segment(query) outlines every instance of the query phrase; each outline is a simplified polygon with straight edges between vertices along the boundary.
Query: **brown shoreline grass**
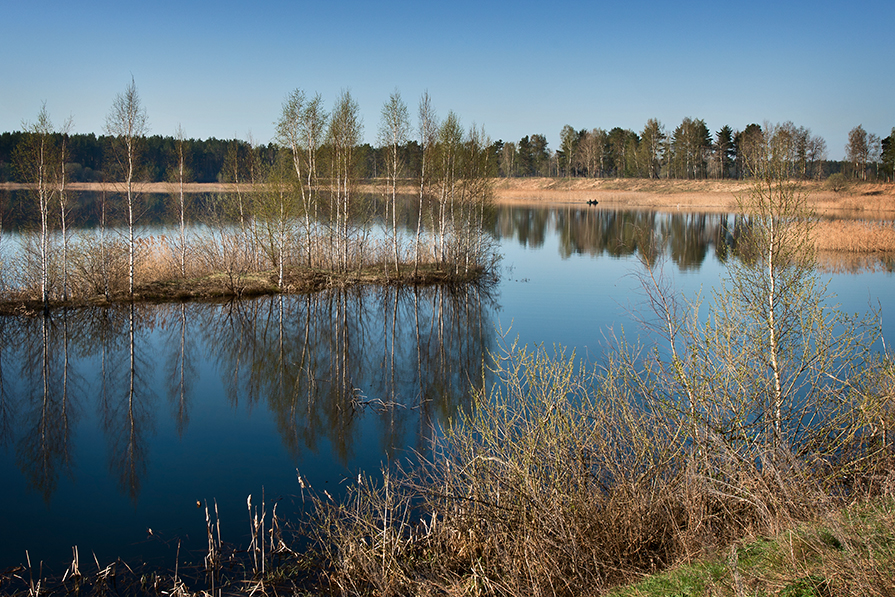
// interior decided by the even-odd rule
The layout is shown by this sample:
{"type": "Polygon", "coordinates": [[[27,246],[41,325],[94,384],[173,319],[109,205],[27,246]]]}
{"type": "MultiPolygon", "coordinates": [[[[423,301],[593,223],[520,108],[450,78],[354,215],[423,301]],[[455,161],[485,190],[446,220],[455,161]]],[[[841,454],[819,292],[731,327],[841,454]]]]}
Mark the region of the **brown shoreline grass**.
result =
{"type": "MultiPolygon", "coordinates": [[[[492,198],[495,203],[505,205],[517,204],[582,203],[592,200],[611,207],[712,211],[738,211],[737,196],[748,194],[751,184],[748,180],[611,179],[526,177],[522,178],[492,178],[492,198]]],[[[853,182],[839,193],[829,189],[825,181],[804,181],[799,184],[809,195],[809,205],[820,213],[848,217],[895,219],[895,183],[853,182]]],[[[184,189],[186,193],[236,192],[236,185],[229,183],[186,183],[184,189]]],[[[74,191],[114,191],[117,183],[70,183],[67,188],[74,191]]],[[[170,182],[140,183],[140,191],[150,193],[173,193],[180,187],[170,182]]],[[[386,183],[372,180],[358,186],[359,192],[380,193],[386,183]]],[[[398,193],[414,195],[418,192],[418,185],[406,179],[398,188],[398,193]]],[[[18,190],[30,188],[28,184],[0,183],[0,190],[18,190]]],[[[242,185],[242,190],[251,190],[250,185],[242,185]]]]}
{"type": "MultiPolygon", "coordinates": [[[[584,203],[595,200],[602,206],[616,208],[724,212],[738,212],[740,207],[736,198],[748,195],[752,184],[749,180],[666,180],[631,179],[596,179],[513,178],[494,180],[493,191],[494,202],[501,204],[584,203]]],[[[842,192],[829,191],[824,181],[806,181],[801,183],[802,189],[808,193],[808,205],[821,215],[830,215],[849,219],[860,218],[895,219],[895,183],[854,183],[842,192]]]]}
{"type": "MultiPolygon", "coordinates": [[[[308,268],[298,268],[289,272],[282,287],[277,286],[277,271],[231,274],[221,271],[197,277],[171,277],[150,279],[137,284],[132,295],[124,290],[115,290],[107,296],[100,294],[76,297],[67,301],[59,299],[50,301],[48,306],[51,310],[66,307],[76,308],[138,302],[151,303],[228,300],[280,294],[308,294],[335,288],[347,288],[355,286],[401,286],[416,287],[440,284],[463,284],[480,281],[486,272],[481,268],[470,268],[468,272],[457,272],[443,265],[421,263],[416,274],[412,264],[404,264],[398,274],[380,264],[345,272],[308,268]]],[[[0,300],[0,315],[20,315],[33,316],[43,311],[43,305],[32,290],[10,291],[5,298],[0,300]]]]}

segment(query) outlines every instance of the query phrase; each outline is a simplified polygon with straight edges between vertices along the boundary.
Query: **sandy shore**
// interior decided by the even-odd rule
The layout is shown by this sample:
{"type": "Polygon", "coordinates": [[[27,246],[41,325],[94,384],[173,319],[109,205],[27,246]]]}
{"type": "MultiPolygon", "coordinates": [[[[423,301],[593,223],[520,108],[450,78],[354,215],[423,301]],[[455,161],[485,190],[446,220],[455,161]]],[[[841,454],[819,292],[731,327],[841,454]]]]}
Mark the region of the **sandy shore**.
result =
{"type": "MultiPolygon", "coordinates": [[[[748,181],[714,180],[687,181],[680,180],[612,179],[576,179],[517,178],[494,180],[494,198],[497,203],[508,204],[580,203],[597,200],[600,206],[624,208],[721,212],[736,212],[739,208],[739,199],[747,199],[752,185],[748,181]]],[[[824,183],[811,181],[801,184],[807,194],[809,205],[821,214],[847,218],[877,219],[890,220],[895,219],[895,184],[853,184],[846,190],[838,193],[827,189],[824,183]]]]}

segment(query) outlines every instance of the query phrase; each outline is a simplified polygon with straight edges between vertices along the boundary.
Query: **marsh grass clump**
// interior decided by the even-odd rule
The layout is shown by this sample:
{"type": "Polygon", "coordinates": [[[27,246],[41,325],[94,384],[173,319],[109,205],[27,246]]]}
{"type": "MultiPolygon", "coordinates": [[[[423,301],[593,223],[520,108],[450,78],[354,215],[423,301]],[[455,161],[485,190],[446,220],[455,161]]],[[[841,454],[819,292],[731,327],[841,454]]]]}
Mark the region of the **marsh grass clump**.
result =
{"type": "Polygon", "coordinates": [[[476,397],[474,404],[446,427],[429,457],[411,469],[387,471],[377,480],[365,476],[347,486],[345,499],[335,500],[328,494],[315,496],[316,512],[310,521],[326,586],[336,594],[403,594],[570,595],[599,594],[669,569],[690,571],[667,582],[658,580],[630,595],[709,594],[723,583],[723,594],[755,594],[751,588],[766,582],[775,594],[789,586],[795,591],[819,574],[831,595],[843,594],[837,586],[879,586],[881,575],[868,565],[881,550],[889,549],[885,566],[895,566],[895,552],[891,552],[891,506],[870,516],[837,514],[846,503],[873,503],[878,495],[891,505],[893,484],[892,449],[881,436],[895,420],[890,411],[854,404],[854,421],[827,420],[830,443],[794,449],[741,441],[704,428],[697,443],[688,413],[649,400],[626,360],[609,363],[601,370],[586,369],[571,355],[509,346],[495,365],[502,383],[476,397]],[[773,549],[759,541],[746,550],[736,547],[748,537],[771,537],[773,549]],[[824,521],[821,529],[791,533],[814,521],[824,521]],[[871,551],[862,541],[881,542],[871,551]],[[820,551],[825,568],[817,572],[820,551]]]}
{"type": "MultiPolygon", "coordinates": [[[[696,447],[685,417],[646,402],[632,388],[628,370],[612,362],[602,371],[584,369],[571,355],[510,346],[496,365],[503,383],[477,397],[472,407],[449,424],[430,457],[408,471],[387,471],[378,479],[363,476],[348,484],[340,501],[325,493],[314,497],[317,512],[308,523],[321,554],[324,585],[337,594],[473,594],[506,595],[552,594],[567,595],[596,594],[684,563],[723,556],[744,537],[775,536],[803,522],[825,517],[848,499],[891,492],[880,485],[846,497],[840,493],[853,486],[858,475],[846,471],[855,458],[842,456],[839,484],[832,483],[829,470],[815,466],[814,453],[784,458],[765,449],[735,449],[719,436],[696,447]]],[[[880,451],[862,451],[863,477],[873,468],[880,479],[893,477],[880,451]]],[[[700,577],[686,581],[701,591],[729,573],[723,566],[698,565],[700,577]]],[[[811,541],[840,551],[850,543],[832,522],[811,541]]],[[[759,558],[757,553],[739,555],[741,562],[759,558]]]]}

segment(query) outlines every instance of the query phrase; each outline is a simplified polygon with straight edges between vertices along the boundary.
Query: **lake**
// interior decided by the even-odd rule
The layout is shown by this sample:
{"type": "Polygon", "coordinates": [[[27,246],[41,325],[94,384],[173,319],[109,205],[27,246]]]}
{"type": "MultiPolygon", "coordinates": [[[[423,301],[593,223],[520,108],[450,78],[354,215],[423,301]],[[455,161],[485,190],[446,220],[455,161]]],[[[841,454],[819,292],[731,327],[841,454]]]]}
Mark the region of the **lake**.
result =
{"type": "MultiPolygon", "coordinates": [[[[248,544],[248,495],[254,505],[276,503],[280,518],[298,517],[302,504],[298,474],[316,488],[338,496],[341,486],[360,472],[376,473],[383,464],[424,452],[441,424],[469,402],[470,388],[492,383],[488,368],[490,356],[507,343],[563,347],[598,365],[614,334],[649,340],[640,320],[648,315],[640,287],[637,230],[656,230],[666,257],[665,271],[680,293],[707,297],[723,276],[733,241],[734,216],[620,211],[581,206],[547,208],[500,207],[488,227],[503,256],[500,280],[495,287],[397,289],[388,287],[324,291],[320,294],[266,297],[238,302],[143,305],[55,311],[50,318],[0,318],[0,472],[6,488],[0,495],[0,569],[26,561],[24,552],[53,572],[63,572],[77,544],[83,565],[95,555],[102,565],[120,557],[130,563],[148,562],[173,567],[178,542],[182,559],[202,560],[206,543],[204,505],[218,504],[224,542],[248,544]]],[[[893,274],[881,267],[828,274],[831,303],[850,313],[880,308],[885,337],[892,338],[893,274]]]]}

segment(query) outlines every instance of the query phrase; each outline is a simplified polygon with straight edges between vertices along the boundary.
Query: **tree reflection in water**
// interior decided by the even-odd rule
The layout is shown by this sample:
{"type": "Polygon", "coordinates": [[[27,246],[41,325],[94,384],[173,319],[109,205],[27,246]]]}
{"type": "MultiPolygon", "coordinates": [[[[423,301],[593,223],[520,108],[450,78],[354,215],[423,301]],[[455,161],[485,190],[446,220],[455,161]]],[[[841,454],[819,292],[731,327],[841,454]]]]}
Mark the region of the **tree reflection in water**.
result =
{"type": "MultiPolygon", "coordinates": [[[[621,257],[643,252],[642,239],[651,237],[658,245],[656,249],[668,254],[681,271],[700,269],[713,248],[715,259],[724,264],[729,258],[740,258],[738,244],[743,232],[752,223],[748,215],[732,214],[609,209],[582,205],[555,207],[535,207],[503,206],[497,207],[490,231],[497,239],[514,239],[523,247],[540,248],[548,237],[559,237],[559,255],[564,259],[577,255],[621,257]]],[[[818,269],[824,272],[843,273],[858,273],[866,271],[895,271],[895,258],[886,254],[860,254],[840,251],[819,253],[818,269]]]]}
{"type": "Polygon", "coordinates": [[[729,214],[712,214],[681,212],[670,213],[642,210],[605,209],[586,206],[566,206],[549,208],[530,208],[504,207],[498,209],[492,233],[500,237],[514,237],[524,246],[540,247],[545,239],[555,234],[558,238],[560,255],[564,259],[576,254],[593,256],[606,255],[621,257],[631,255],[644,250],[639,244],[645,237],[653,238],[658,244],[657,250],[667,251],[672,261],[682,270],[698,269],[704,262],[710,248],[714,247],[718,259],[723,261],[734,251],[741,226],[747,224],[747,220],[741,216],[729,214]]]}
{"type": "Polygon", "coordinates": [[[49,503],[61,474],[74,475],[73,440],[81,409],[94,409],[97,428],[79,430],[92,437],[98,429],[105,436],[108,467],[122,494],[137,503],[153,450],[156,424],[171,425],[181,439],[189,435],[190,415],[201,374],[216,369],[223,378],[225,409],[269,410],[290,461],[318,453],[325,439],[329,458],[345,464],[356,455],[362,423],[375,425],[379,445],[375,448],[388,459],[404,448],[425,449],[438,422],[464,403],[473,384],[483,384],[487,351],[494,343],[493,298],[481,287],[460,287],[339,289],[308,295],[279,296],[222,304],[133,305],[60,311],[46,317],[0,318],[4,342],[0,348],[0,441],[15,443],[18,466],[30,483],[49,503]],[[168,398],[170,422],[158,408],[161,394],[168,398]]]}
{"type": "Polygon", "coordinates": [[[336,458],[344,463],[352,456],[360,415],[371,410],[379,416],[380,450],[389,456],[403,446],[409,418],[419,418],[417,441],[421,446],[433,427],[433,416],[448,416],[464,399],[473,383],[481,383],[487,350],[492,344],[493,327],[490,321],[491,298],[475,286],[454,289],[443,287],[417,289],[395,288],[339,289],[313,294],[233,303],[225,307],[203,310],[204,345],[221,348],[209,356],[226,376],[231,402],[246,400],[252,405],[263,404],[273,413],[285,447],[296,460],[303,449],[316,450],[321,439],[327,439],[336,458]]]}
{"type": "MultiPolygon", "coordinates": [[[[15,322],[21,324],[4,330],[4,339],[20,351],[21,359],[20,378],[24,385],[21,395],[22,409],[13,425],[8,422],[4,424],[22,431],[17,441],[17,459],[31,486],[41,494],[48,503],[57,485],[60,473],[72,475],[71,447],[72,429],[77,419],[76,401],[77,381],[70,368],[70,340],[67,314],[64,310],[59,316],[44,315],[15,322]]],[[[8,413],[9,395],[3,397],[5,417],[8,413]]],[[[3,388],[9,385],[4,381],[3,388]]]]}

